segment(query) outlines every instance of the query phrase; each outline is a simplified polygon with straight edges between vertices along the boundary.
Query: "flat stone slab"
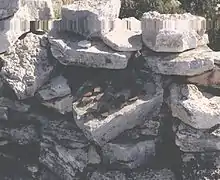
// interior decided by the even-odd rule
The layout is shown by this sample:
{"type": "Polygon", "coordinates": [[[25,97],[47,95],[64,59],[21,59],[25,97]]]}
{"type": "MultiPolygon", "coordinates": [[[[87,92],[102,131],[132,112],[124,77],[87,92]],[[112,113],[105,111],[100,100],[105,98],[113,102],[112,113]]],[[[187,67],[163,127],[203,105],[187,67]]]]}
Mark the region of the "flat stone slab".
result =
{"type": "Polygon", "coordinates": [[[216,61],[216,56],[214,55],[212,50],[205,46],[199,48],[181,53],[173,54],[167,53],[159,54],[153,53],[149,51],[145,51],[144,50],[143,55],[146,60],[146,66],[150,67],[153,71],[160,74],[169,75],[191,76],[197,75],[213,69],[215,67],[214,64],[215,59],[216,61]]]}
{"type": "Polygon", "coordinates": [[[101,41],[92,41],[92,46],[88,48],[83,48],[77,45],[82,39],[77,38],[77,37],[70,34],[65,33],[65,35],[60,33],[54,33],[53,36],[49,36],[49,41],[51,45],[51,50],[54,57],[61,63],[65,65],[76,65],[96,68],[119,69],[123,69],[127,67],[128,60],[129,60],[132,54],[131,52],[117,52],[108,47],[101,41]]]}
{"type": "Polygon", "coordinates": [[[10,46],[11,46],[17,41],[20,36],[29,31],[30,31],[30,22],[28,18],[29,16],[28,12],[26,7],[22,7],[24,8],[20,8],[14,15],[14,16],[0,21],[0,43],[1,41],[0,48],[0,53],[6,52],[10,46]]]}
{"type": "Polygon", "coordinates": [[[173,84],[170,89],[170,102],[169,102],[172,112],[173,116],[178,118],[185,123],[197,129],[208,129],[220,123],[220,98],[216,96],[212,97],[205,97],[202,93],[195,85],[191,84],[185,84],[181,85],[173,84]]]}
{"type": "Polygon", "coordinates": [[[29,19],[26,20],[33,20],[31,21],[40,20],[47,20],[52,18],[53,16],[53,12],[52,1],[50,0],[0,0],[0,5],[1,3],[0,10],[0,20],[3,19],[13,16],[19,9],[25,6],[29,15],[29,19]]]}
{"type": "Polygon", "coordinates": [[[218,127],[212,129],[207,132],[206,130],[197,130],[193,128],[182,123],[178,126],[176,133],[175,144],[179,147],[181,151],[186,152],[210,152],[219,151],[220,149],[219,145],[220,139],[220,128],[218,127]]]}
{"type": "Polygon", "coordinates": [[[13,47],[11,47],[9,52],[0,56],[4,64],[1,71],[1,75],[3,79],[12,89],[15,93],[19,99],[24,99],[29,97],[34,96],[35,92],[48,80],[51,73],[53,69],[53,65],[49,64],[47,53],[47,45],[43,47],[43,43],[45,45],[44,41],[46,41],[45,37],[40,35],[36,35],[31,33],[28,33],[25,38],[16,42],[13,47]]]}
{"type": "Polygon", "coordinates": [[[143,14],[141,23],[142,31],[142,37],[143,41],[146,46],[154,51],[159,52],[182,52],[189,49],[193,49],[199,46],[208,44],[208,39],[205,41],[201,41],[206,30],[206,22],[205,18],[199,16],[195,16],[188,13],[180,14],[162,14],[155,12],[148,12],[143,14]]]}
{"type": "Polygon", "coordinates": [[[63,30],[71,31],[82,35],[86,37],[101,36],[102,33],[105,33],[109,31],[112,27],[112,23],[119,15],[121,5],[121,1],[119,0],[98,0],[94,1],[88,0],[89,1],[77,0],[79,1],[74,1],[69,5],[62,6],[61,17],[62,15],[61,28],[63,30]]]}
{"type": "MultiPolygon", "coordinates": [[[[116,86],[108,84],[109,78],[105,88],[98,92],[89,92],[77,97],[73,104],[73,111],[74,119],[79,127],[82,129],[86,136],[88,138],[94,141],[101,146],[102,146],[113,139],[126,130],[134,128],[134,127],[144,123],[147,117],[150,121],[152,117],[157,114],[163,100],[163,91],[160,82],[160,78],[156,75],[152,77],[150,72],[146,70],[137,70],[135,77],[127,72],[127,74],[123,76],[114,71],[114,76],[117,76],[118,79],[112,79],[113,82],[115,82],[116,86]],[[124,88],[126,83],[127,88],[124,88]],[[128,80],[123,79],[123,77],[127,79],[128,80]],[[129,80],[129,83],[125,81],[129,80]],[[142,95],[138,94],[142,92],[142,95]]],[[[84,86],[85,89],[90,87],[84,86]]],[[[102,76],[101,74],[98,76],[102,76]]]]}
{"type": "Polygon", "coordinates": [[[45,85],[37,92],[37,96],[38,96],[43,100],[45,101],[50,100],[61,97],[63,97],[70,94],[71,92],[71,90],[68,84],[67,83],[67,79],[66,79],[61,75],[56,77],[55,77],[49,81],[49,83],[45,85]]]}
{"type": "Polygon", "coordinates": [[[137,51],[142,49],[142,41],[141,32],[140,21],[133,17],[131,18],[121,19],[117,19],[115,25],[115,26],[111,31],[107,33],[102,35],[102,39],[104,43],[113,49],[117,51],[137,51]],[[137,27],[136,28],[133,26],[137,25],[137,27]]]}

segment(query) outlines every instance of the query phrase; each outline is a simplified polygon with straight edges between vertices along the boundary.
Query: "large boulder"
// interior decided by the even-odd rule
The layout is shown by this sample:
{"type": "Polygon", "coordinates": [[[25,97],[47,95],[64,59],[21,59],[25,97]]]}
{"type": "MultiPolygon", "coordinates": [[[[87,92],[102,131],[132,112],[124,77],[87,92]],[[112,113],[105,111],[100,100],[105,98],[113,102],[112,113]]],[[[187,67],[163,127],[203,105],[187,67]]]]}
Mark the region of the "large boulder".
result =
{"type": "Polygon", "coordinates": [[[204,36],[206,29],[206,22],[205,18],[199,16],[195,16],[188,13],[182,14],[161,14],[155,11],[153,12],[144,13],[142,19],[142,38],[145,45],[154,51],[159,52],[182,52],[189,49],[193,49],[199,46],[208,44],[208,40],[206,35],[204,36]]]}
{"type": "Polygon", "coordinates": [[[27,20],[31,21],[40,20],[48,20],[52,18],[53,16],[53,12],[52,1],[50,0],[0,0],[0,20],[3,19],[13,16],[15,13],[23,7],[26,7],[29,17],[27,20]]]}
{"type": "Polygon", "coordinates": [[[178,118],[185,123],[195,128],[200,129],[208,129],[220,123],[220,97],[215,96],[213,97],[205,97],[202,93],[195,85],[189,84],[184,84],[180,85],[176,84],[173,84],[170,89],[170,102],[169,102],[172,112],[173,116],[178,118]]]}
{"type": "Polygon", "coordinates": [[[13,47],[11,47],[9,52],[2,55],[0,57],[2,59],[3,65],[2,69],[1,74],[4,80],[13,90],[19,99],[24,99],[33,96],[37,90],[39,88],[48,80],[53,68],[49,61],[47,53],[47,40],[44,36],[28,33],[25,38],[16,42],[13,47]]]}
{"type": "MultiPolygon", "coordinates": [[[[153,53],[147,50],[143,51],[143,55],[146,60],[146,65],[151,68],[154,72],[161,74],[168,75],[192,76],[198,75],[210,70],[212,70],[215,66],[214,67],[214,62],[217,58],[214,53],[212,50],[205,46],[204,47],[200,47],[196,49],[176,54],[159,54],[153,53]]],[[[219,55],[218,59],[220,59],[219,55]]]]}
{"type": "Polygon", "coordinates": [[[61,29],[64,30],[70,31],[86,36],[86,37],[99,36],[103,33],[107,32],[112,28],[112,24],[115,19],[118,18],[120,10],[121,5],[121,1],[119,0],[98,0],[94,1],[89,0],[83,1],[85,0],[79,0],[77,1],[73,1],[70,5],[66,5],[62,7],[61,15],[62,19],[61,24],[61,29]]]}
{"type": "Polygon", "coordinates": [[[128,60],[129,60],[132,54],[131,52],[117,52],[108,47],[101,41],[100,40],[91,42],[91,47],[85,48],[86,47],[81,47],[80,43],[82,39],[78,39],[80,38],[71,34],[63,33],[52,33],[49,37],[49,41],[51,45],[51,51],[54,57],[61,63],[65,65],[76,65],[90,67],[98,68],[117,69],[123,69],[127,67],[128,60]]]}

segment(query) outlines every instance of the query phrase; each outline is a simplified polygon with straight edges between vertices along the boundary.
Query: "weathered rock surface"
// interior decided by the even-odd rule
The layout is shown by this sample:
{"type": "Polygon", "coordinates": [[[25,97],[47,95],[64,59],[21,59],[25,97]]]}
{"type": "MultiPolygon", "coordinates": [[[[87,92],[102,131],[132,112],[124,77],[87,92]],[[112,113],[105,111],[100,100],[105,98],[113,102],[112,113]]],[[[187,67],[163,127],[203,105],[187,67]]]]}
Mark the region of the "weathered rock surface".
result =
{"type": "Polygon", "coordinates": [[[119,167],[129,168],[133,169],[145,164],[150,164],[148,163],[152,161],[152,159],[155,155],[155,141],[153,140],[146,140],[148,141],[143,141],[135,143],[127,143],[129,144],[123,143],[108,143],[102,148],[103,156],[104,159],[111,164],[116,164],[121,166],[119,167]]]}
{"type": "Polygon", "coordinates": [[[71,5],[66,5],[62,7],[62,11],[61,30],[65,30],[74,32],[82,35],[86,37],[99,36],[104,33],[108,32],[112,27],[112,24],[115,19],[118,18],[121,5],[121,1],[119,0],[107,0],[103,1],[99,0],[95,1],[87,1],[79,0],[77,1],[73,1],[71,5]]]}
{"type": "Polygon", "coordinates": [[[125,174],[119,171],[115,171],[101,172],[96,171],[94,172],[93,172],[89,180],[126,180],[126,178],[125,174]]]}
{"type": "Polygon", "coordinates": [[[47,20],[52,18],[53,16],[53,12],[52,1],[50,0],[1,0],[0,3],[1,4],[0,9],[0,20],[3,19],[13,16],[14,14],[22,8],[25,7],[27,8],[29,17],[27,20],[31,21],[40,20],[47,20]]]}
{"type": "MultiPolygon", "coordinates": [[[[12,46],[18,39],[21,35],[29,31],[30,31],[30,23],[28,19],[29,17],[29,15],[26,7],[22,7],[24,8],[20,8],[12,17],[0,21],[0,43],[1,41],[0,48],[0,53],[6,52],[10,46],[12,46]]],[[[6,3],[6,1],[2,2],[5,3],[6,3]]],[[[1,11],[0,9],[0,13],[1,15],[1,11]]]]}
{"type": "Polygon", "coordinates": [[[70,180],[74,180],[77,172],[82,172],[87,165],[88,161],[87,152],[85,148],[88,146],[88,141],[84,136],[73,124],[68,122],[65,119],[60,121],[49,121],[47,127],[43,131],[43,140],[41,144],[40,162],[53,172],[58,175],[61,179],[70,180]]]}
{"type": "Polygon", "coordinates": [[[47,52],[47,47],[43,46],[43,36],[37,35],[31,33],[27,34],[25,38],[17,41],[8,53],[1,55],[0,59],[1,58],[4,64],[2,68],[1,74],[4,80],[13,90],[19,99],[24,99],[33,96],[37,90],[39,88],[48,80],[51,73],[54,67],[49,63],[47,52]]]}
{"type": "Polygon", "coordinates": [[[117,69],[123,69],[127,67],[127,65],[128,61],[131,56],[131,52],[117,52],[108,47],[101,41],[96,41],[92,42],[92,46],[88,48],[83,48],[79,46],[78,47],[78,42],[82,40],[78,39],[74,36],[70,34],[65,33],[65,35],[60,33],[60,34],[55,33],[57,34],[53,36],[48,37],[51,45],[51,50],[54,57],[61,63],[65,65],[76,65],[90,67],[98,68],[117,69]]]}
{"type": "Polygon", "coordinates": [[[50,80],[50,82],[42,87],[38,92],[37,94],[41,99],[45,101],[54,99],[55,98],[63,97],[70,94],[71,92],[71,90],[68,84],[67,83],[67,79],[66,79],[62,76],[58,76],[50,80]]]}
{"type": "Polygon", "coordinates": [[[138,20],[134,18],[127,18],[125,19],[120,19],[116,20],[118,21],[115,26],[111,31],[107,33],[102,35],[102,38],[103,42],[113,49],[117,51],[137,51],[142,49],[141,29],[141,27],[139,30],[138,25],[139,25],[140,28],[140,20],[139,23],[137,22],[138,20]],[[133,26],[137,25],[137,27],[136,28],[133,26]]]}
{"type": "Polygon", "coordinates": [[[178,54],[163,54],[161,55],[152,53],[148,51],[144,51],[143,54],[146,60],[146,65],[150,67],[154,71],[161,74],[168,75],[192,76],[196,75],[201,74],[214,68],[214,62],[216,58],[211,50],[205,46],[192,50],[188,51],[178,54]]]}
{"type": "Polygon", "coordinates": [[[195,128],[200,129],[208,129],[220,123],[220,110],[219,97],[205,97],[199,90],[195,85],[189,84],[183,84],[181,85],[173,84],[170,89],[170,105],[172,112],[173,116],[178,118],[185,123],[195,128]]]}
{"type": "Polygon", "coordinates": [[[101,158],[99,154],[97,153],[96,149],[92,144],[89,148],[88,153],[88,163],[91,164],[100,164],[101,162],[101,158]]]}
{"type": "Polygon", "coordinates": [[[154,51],[159,52],[182,52],[186,50],[196,48],[201,45],[205,45],[209,42],[204,41],[200,41],[205,32],[206,28],[206,21],[204,17],[194,16],[188,13],[182,14],[161,14],[157,12],[149,12],[143,14],[142,19],[141,28],[142,26],[142,38],[145,45],[154,51]]]}
{"type": "Polygon", "coordinates": [[[74,118],[77,124],[83,131],[87,137],[102,146],[107,142],[115,138],[120,134],[126,130],[131,129],[138,125],[142,124],[148,119],[150,120],[154,116],[156,116],[160,109],[163,98],[163,91],[161,87],[160,80],[159,76],[152,77],[148,71],[143,69],[142,71],[137,70],[136,78],[140,79],[137,81],[132,81],[134,74],[128,74],[124,76],[127,80],[122,77],[114,82],[120,85],[125,84],[130,76],[129,82],[130,81],[126,88],[122,87],[121,89],[115,87],[109,84],[105,90],[104,88],[101,92],[93,94],[89,97],[85,96],[76,100],[73,104],[73,110],[74,118]]]}
{"type": "Polygon", "coordinates": [[[220,85],[220,69],[219,67],[215,67],[212,71],[209,71],[199,75],[191,77],[188,77],[187,80],[189,83],[193,83],[194,84],[207,86],[220,85]]]}
{"type": "Polygon", "coordinates": [[[220,149],[219,145],[220,139],[220,128],[218,127],[208,130],[210,131],[204,130],[197,130],[189,126],[182,123],[181,123],[178,128],[177,132],[176,133],[176,137],[175,141],[177,146],[179,146],[180,150],[184,152],[200,152],[219,151],[220,149]]]}

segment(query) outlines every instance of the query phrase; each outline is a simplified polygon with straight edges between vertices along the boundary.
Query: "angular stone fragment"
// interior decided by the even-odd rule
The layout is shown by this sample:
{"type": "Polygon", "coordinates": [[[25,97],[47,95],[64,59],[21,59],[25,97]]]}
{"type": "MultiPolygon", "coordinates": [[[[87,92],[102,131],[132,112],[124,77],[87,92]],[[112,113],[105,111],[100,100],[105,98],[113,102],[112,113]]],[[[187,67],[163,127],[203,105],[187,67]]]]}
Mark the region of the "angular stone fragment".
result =
{"type": "Polygon", "coordinates": [[[169,169],[155,170],[148,169],[142,172],[133,172],[131,173],[129,178],[127,179],[130,180],[176,180],[174,173],[170,170],[169,169]]]}
{"type": "Polygon", "coordinates": [[[119,171],[115,171],[101,172],[95,171],[95,173],[94,171],[89,179],[90,180],[126,180],[126,178],[125,174],[119,171]]]}
{"type": "Polygon", "coordinates": [[[47,101],[42,101],[42,104],[48,107],[56,110],[60,113],[63,114],[70,112],[72,112],[72,108],[73,98],[71,95],[69,95],[59,98],[54,99],[47,101]]]}
{"type": "Polygon", "coordinates": [[[207,44],[206,40],[202,42],[200,40],[204,34],[206,30],[206,22],[205,18],[198,16],[194,16],[188,13],[182,14],[161,14],[155,11],[153,12],[144,13],[142,17],[142,21],[141,25],[142,29],[142,38],[145,45],[154,51],[159,52],[182,52],[186,50],[195,48],[199,46],[207,44]]]}
{"type": "MultiPolygon", "coordinates": [[[[1,41],[0,48],[0,53],[2,53],[8,50],[9,47],[11,46],[17,41],[20,36],[29,31],[30,31],[30,26],[29,15],[26,7],[22,7],[24,8],[21,8],[15,13],[13,17],[7,18],[9,19],[0,20],[0,43],[1,41]]],[[[5,2],[6,1],[2,2],[5,3],[5,2]]],[[[1,1],[0,3],[1,5],[1,1]]]]}
{"type": "Polygon", "coordinates": [[[159,55],[155,54],[150,54],[152,53],[148,51],[144,51],[143,54],[146,60],[146,65],[150,67],[154,72],[167,75],[193,76],[200,74],[213,69],[214,67],[214,62],[216,58],[211,50],[205,46],[206,47],[200,47],[196,49],[188,51],[178,54],[163,54],[159,55]]]}
{"type": "Polygon", "coordinates": [[[118,52],[111,50],[112,49],[108,47],[101,41],[96,41],[92,42],[92,46],[88,48],[83,48],[79,46],[78,47],[78,42],[82,40],[77,40],[77,37],[74,36],[70,34],[64,33],[66,34],[57,34],[56,32],[56,35],[48,37],[51,45],[51,50],[54,57],[61,63],[65,65],[76,65],[90,67],[98,68],[117,69],[122,69],[126,68],[128,61],[132,54],[131,52],[118,52]]]}
{"type": "Polygon", "coordinates": [[[195,85],[189,84],[177,85],[179,84],[173,84],[170,89],[170,105],[172,112],[173,116],[178,118],[185,123],[195,128],[200,129],[208,129],[220,123],[220,98],[218,97],[205,97],[198,89],[195,85]]]}
{"type": "Polygon", "coordinates": [[[186,152],[200,152],[219,151],[220,149],[219,145],[220,139],[220,127],[218,127],[208,130],[210,131],[204,130],[197,130],[193,128],[182,123],[181,123],[178,128],[177,132],[176,133],[176,137],[175,141],[177,146],[179,146],[180,150],[186,152]]]}
{"type": "Polygon", "coordinates": [[[92,1],[88,0],[88,1],[79,0],[77,1],[73,1],[72,4],[63,6],[61,16],[62,16],[61,25],[61,30],[73,31],[74,32],[82,35],[86,37],[101,36],[102,33],[106,33],[107,32],[112,28],[112,24],[115,19],[119,16],[119,13],[121,5],[121,1],[119,0],[102,0],[92,1]]]}
{"type": "Polygon", "coordinates": [[[100,164],[101,162],[101,158],[97,152],[94,146],[91,145],[89,148],[88,153],[88,163],[91,164],[100,164]]]}
{"type": "Polygon", "coordinates": [[[54,120],[49,122],[47,127],[43,131],[43,139],[41,143],[40,162],[43,164],[55,174],[59,176],[61,179],[70,180],[74,180],[77,172],[82,172],[87,165],[88,161],[86,149],[88,145],[88,141],[84,136],[73,124],[68,122],[64,120],[54,121],[54,120]]]}
{"type": "Polygon", "coordinates": [[[111,164],[115,164],[119,165],[124,168],[128,168],[133,169],[145,164],[149,164],[149,163],[155,155],[155,141],[153,140],[145,140],[147,141],[143,141],[136,143],[109,143],[102,147],[103,157],[105,160],[111,164]]]}
{"type": "Polygon", "coordinates": [[[14,14],[22,8],[25,7],[27,8],[29,17],[27,20],[33,20],[31,21],[40,20],[47,20],[53,17],[53,12],[52,1],[50,0],[0,0],[0,20],[3,19],[7,18],[14,15],[14,14]]]}
{"type": "Polygon", "coordinates": [[[31,34],[27,34],[25,38],[16,42],[14,46],[10,50],[7,54],[4,54],[0,56],[4,64],[2,68],[1,74],[4,80],[13,90],[19,99],[24,99],[33,96],[39,87],[40,88],[49,78],[49,76],[53,69],[53,66],[49,62],[47,54],[47,47],[44,47],[42,43],[44,36],[34,34],[30,33],[31,34]]]}
{"type": "MultiPolygon", "coordinates": [[[[74,118],[77,124],[83,131],[87,137],[102,146],[103,145],[113,139],[126,130],[134,128],[135,126],[143,124],[147,119],[150,119],[156,115],[160,109],[163,98],[163,91],[161,87],[160,80],[159,76],[151,77],[147,72],[143,70],[142,78],[147,77],[142,80],[141,77],[135,76],[136,80],[134,84],[130,84],[130,88],[125,88],[118,92],[112,87],[107,88],[104,93],[100,93],[101,97],[96,96],[92,96],[88,98],[85,97],[81,99],[76,100],[73,104],[73,112],[74,118]],[[131,95],[132,90],[135,93],[136,90],[136,94],[131,95]],[[117,100],[114,104],[114,100],[111,101],[112,98],[117,100]],[[139,97],[139,93],[143,93],[143,95],[139,97]],[[138,90],[138,86],[143,87],[138,90]],[[132,89],[136,86],[137,90],[132,89]],[[138,85],[138,80],[140,81],[138,85]]],[[[121,84],[125,83],[123,79],[120,82],[120,78],[117,83],[121,84]]],[[[132,81],[132,78],[129,80],[132,81]]]]}
{"type": "Polygon", "coordinates": [[[138,25],[135,30],[134,26],[139,23],[135,22],[138,21],[137,19],[133,18],[131,19],[127,18],[122,20],[118,19],[117,22],[116,27],[114,27],[111,31],[107,33],[102,35],[102,39],[104,42],[106,44],[113,49],[117,51],[137,51],[142,49],[141,29],[141,27],[138,31],[138,25]],[[134,20],[135,25],[131,24],[133,23],[134,20]]]}
{"type": "Polygon", "coordinates": [[[66,79],[62,76],[58,76],[52,79],[51,79],[49,83],[41,88],[38,92],[37,94],[41,99],[45,101],[54,99],[55,98],[63,97],[70,94],[71,92],[71,90],[68,84],[67,83],[67,79],[66,79]]]}
{"type": "Polygon", "coordinates": [[[8,108],[6,107],[0,107],[0,121],[3,120],[8,120],[8,108]]]}

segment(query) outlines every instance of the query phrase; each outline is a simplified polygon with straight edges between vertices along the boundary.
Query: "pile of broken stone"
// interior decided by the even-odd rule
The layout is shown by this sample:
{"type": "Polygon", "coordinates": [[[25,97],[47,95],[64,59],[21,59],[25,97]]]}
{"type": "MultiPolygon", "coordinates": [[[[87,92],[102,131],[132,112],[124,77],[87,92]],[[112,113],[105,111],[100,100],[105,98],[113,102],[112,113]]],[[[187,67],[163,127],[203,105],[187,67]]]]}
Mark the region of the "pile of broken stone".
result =
{"type": "Polygon", "coordinates": [[[0,38],[1,83],[0,96],[0,179],[72,180],[77,179],[99,180],[103,179],[114,180],[136,179],[153,180],[184,179],[188,180],[201,179],[220,179],[220,155],[219,147],[220,129],[220,108],[219,79],[220,53],[212,51],[208,46],[208,38],[205,18],[188,14],[160,14],[156,12],[150,12],[144,13],[141,22],[133,17],[122,19],[118,18],[121,5],[120,0],[83,0],[75,1],[71,4],[62,6],[60,20],[53,19],[53,2],[48,0],[14,0],[8,1],[0,0],[1,23],[0,38]],[[45,33],[38,32],[41,27],[32,26],[50,20],[50,25],[45,33]]]}

